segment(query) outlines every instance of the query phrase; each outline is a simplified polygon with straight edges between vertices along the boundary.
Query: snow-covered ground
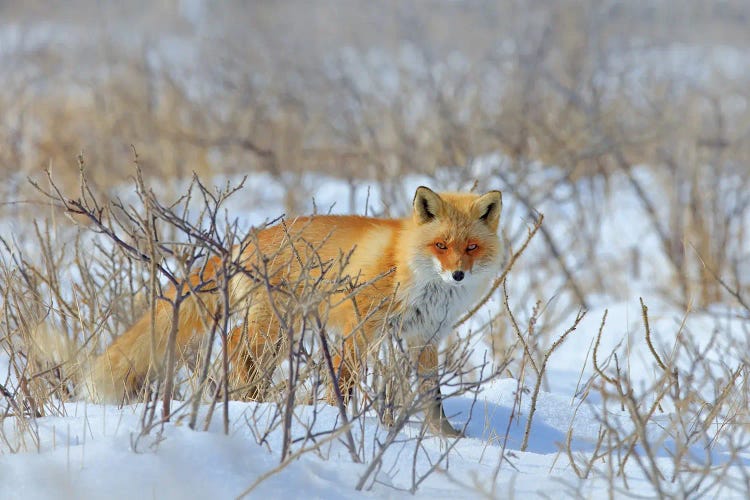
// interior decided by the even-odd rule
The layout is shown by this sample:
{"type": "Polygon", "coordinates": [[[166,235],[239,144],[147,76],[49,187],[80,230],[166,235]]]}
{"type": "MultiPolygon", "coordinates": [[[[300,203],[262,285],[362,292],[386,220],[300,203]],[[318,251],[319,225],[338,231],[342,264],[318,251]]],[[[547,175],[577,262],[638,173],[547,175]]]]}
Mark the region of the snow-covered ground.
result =
{"type": "MultiPolygon", "coordinates": [[[[3,487],[0,497],[24,499],[41,498],[226,498],[235,497],[251,486],[258,477],[277,468],[281,435],[277,431],[268,438],[271,451],[257,443],[244,418],[256,409],[257,403],[230,403],[230,434],[224,435],[217,417],[208,432],[192,431],[183,423],[171,423],[134,444],[139,432],[141,407],[116,408],[82,403],[66,405],[68,416],[37,419],[39,443],[26,442],[29,452],[0,455],[3,487]]],[[[509,379],[490,384],[483,391],[467,428],[467,436],[453,448],[446,464],[419,487],[417,498],[454,498],[477,497],[495,487],[494,497],[540,495],[579,491],[591,499],[607,495],[607,483],[603,480],[578,480],[564,456],[558,453],[558,445],[564,442],[570,422],[575,418],[574,451],[583,453],[592,451],[598,426],[594,411],[584,407],[574,416],[576,405],[567,394],[542,394],[527,453],[518,451],[525,421],[511,422],[505,462],[497,474],[497,469],[518,383],[509,379]]],[[[323,444],[319,453],[306,453],[252,490],[252,497],[289,498],[354,498],[356,485],[368,464],[354,464],[341,442],[323,444]]],[[[412,468],[423,474],[445,449],[447,443],[433,436],[422,442],[422,449],[416,450],[414,439],[390,447],[372,490],[359,495],[370,497],[405,497],[412,484],[412,468]]],[[[634,461],[628,468],[631,493],[654,494],[634,461]]],[[[465,421],[469,400],[460,398],[447,402],[447,409],[457,423],[465,421]]],[[[337,411],[330,407],[318,409],[316,429],[334,426],[337,411]]],[[[377,433],[382,440],[386,435],[373,416],[365,424],[365,442],[371,443],[377,433]]],[[[309,407],[300,407],[297,418],[309,421],[313,410],[309,407]]],[[[659,454],[663,466],[668,468],[670,460],[666,446],[659,454]]],[[[6,436],[14,424],[11,418],[4,421],[6,436]]],[[[417,427],[407,429],[402,438],[416,435],[417,427]]]]}
{"type": "MultiPolygon", "coordinates": [[[[333,498],[410,496],[414,483],[445,452],[448,458],[415,490],[418,498],[522,497],[571,495],[598,498],[609,494],[658,495],[639,460],[630,460],[625,468],[627,491],[621,480],[607,481],[607,458],[601,459],[587,479],[580,479],[562,449],[570,434],[570,451],[577,457],[592,457],[603,419],[625,432],[634,426],[625,409],[603,402],[593,389],[583,400],[585,383],[594,372],[590,352],[605,309],[609,312],[599,350],[601,356],[616,350],[636,392],[646,393],[659,373],[644,342],[639,296],[649,305],[652,335],[659,352],[670,353],[680,330],[701,346],[714,342],[711,353],[727,366],[739,364],[742,354],[733,356],[728,345],[747,346],[747,323],[725,308],[688,315],[661,297],[654,285],[668,279],[659,251],[636,201],[622,184],[615,183],[609,200],[618,210],[606,210],[602,220],[602,246],[597,251],[597,260],[612,269],[626,269],[628,251],[637,244],[650,257],[639,280],[616,271],[618,291],[597,297],[579,327],[549,360],[546,383],[537,403],[527,451],[520,452],[534,378],[527,376],[522,387],[516,378],[500,378],[483,385],[475,402],[467,395],[446,400],[446,410],[455,425],[466,425],[466,437],[449,450],[450,442],[433,436],[418,442],[419,425],[410,423],[383,457],[382,466],[366,483],[366,491],[357,493],[354,488],[366,471],[378,442],[385,440],[387,433],[373,413],[353,426],[355,441],[363,444],[365,464],[355,463],[341,440],[321,438],[319,450],[308,452],[279,469],[282,430],[272,430],[262,445],[253,431],[274,411],[270,403],[230,402],[228,436],[223,431],[218,409],[207,431],[192,431],[185,422],[186,409],[170,422],[140,437],[142,406],[113,407],[81,401],[64,405],[60,416],[39,418],[25,423],[12,418],[0,419],[0,498],[231,498],[242,494],[268,473],[249,495],[261,498],[333,498]],[[717,329],[722,335],[717,339],[709,334],[717,329]],[[520,413],[516,404],[520,389],[520,413]]],[[[313,201],[320,212],[359,213],[382,213],[387,205],[392,214],[405,211],[417,185],[436,181],[413,176],[404,180],[396,200],[384,200],[384,194],[362,182],[353,193],[348,183],[331,178],[310,175],[293,181],[312,196],[304,209],[311,210],[313,201]]],[[[245,228],[282,214],[285,190],[280,181],[259,173],[248,178],[246,190],[230,198],[231,213],[240,214],[245,228]]],[[[729,456],[722,441],[708,447],[692,443],[689,456],[695,467],[730,465],[710,493],[718,498],[744,497],[743,475],[750,455],[729,456]]],[[[658,467],[668,476],[674,468],[673,408],[665,403],[664,412],[656,412],[645,424],[658,467]]],[[[537,238],[509,278],[511,302],[521,318],[534,304],[516,303],[544,249],[537,238]]],[[[314,430],[321,433],[339,425],[337,410],[324,405],[297,407],[293,437],[304,437],[305,424],[315,421],[314,430]]],[[[554,235],[570,229],[568,206],[558,200],[538,205],[554,235]]],[[[473,166],[483,188],[506,188],[491,173],[501,159],[490,157],[473,166]]],[[[524,226],[529,222],[510,191],[505,194],[503,226],[524,226]]],[[[551,327],[561,335],[572,322],[576,311],[562,306],[551,327]]],[[[684,484],[700,476],[701,472],[681,473],[661,493],[685,491],[684,484]]],[[[503,307],[496,296],[463,331],[479,328],[482,317],[503,307]]],[[[442,189],[463,189],[449,170],[438,176],[442,189]]],[[[548,276],[551,297],[561,294],[559,278],[548,276]]],[[[0,351],[0,381],[8,372],[8,357],[0,351]]],[[[478,340],[472,360],[480,361],[487,346],[478,340]]],[[[730,434],[743,439],[741,426],[730,434]]],[[[638,446],[634,452],[641,457],[645,451],[638,446]]],[[[310,446],[310,441],[292,447],[310,446]]]]}

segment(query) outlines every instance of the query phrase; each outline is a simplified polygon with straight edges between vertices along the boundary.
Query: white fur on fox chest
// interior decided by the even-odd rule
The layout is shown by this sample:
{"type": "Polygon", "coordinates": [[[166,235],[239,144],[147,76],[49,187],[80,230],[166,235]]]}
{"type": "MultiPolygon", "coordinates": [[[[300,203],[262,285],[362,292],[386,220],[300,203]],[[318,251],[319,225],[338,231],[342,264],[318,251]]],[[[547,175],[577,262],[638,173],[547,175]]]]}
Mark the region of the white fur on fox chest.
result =
{"type": "Polygon", "coordinates": [[[402,338],[412,345],[439,344],[452,330],[453,326],[481,297],[487,289],[487,285],[491,280],[491,276],[484,276],[485,272],[466,277],[466,283],[456,284],[449,283],[438,277],[414,285],[403,297],[402,308],[400,313],[391,318],[391,325],[395,327],[402,338]]]}

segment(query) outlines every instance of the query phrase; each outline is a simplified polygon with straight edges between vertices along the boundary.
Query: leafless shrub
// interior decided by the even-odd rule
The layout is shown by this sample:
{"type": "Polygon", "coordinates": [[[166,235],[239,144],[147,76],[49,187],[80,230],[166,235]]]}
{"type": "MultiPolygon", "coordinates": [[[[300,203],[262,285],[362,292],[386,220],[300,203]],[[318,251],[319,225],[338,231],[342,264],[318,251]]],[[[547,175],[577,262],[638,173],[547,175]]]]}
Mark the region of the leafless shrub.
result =
{"type": "MultiPolygon", "coordinates": [[[[64,413],[64,402],[87,393],[86,377],[89,360],[144,311],[151,324],[150,364],[142,389],[125,396],[141,403],[141,431],[133,436],[133,448],[160,443],[162,426],[176,418],[186,420],[192,428],[208,428],[219,406],[224,432],[229,432],[229,400],[251,398],[262,402],[253,406],[246,420],[258,442],[267,446],[270,433],[280,430],[283,436],[279,452],[281,468],[304,452],[323,454],[324,444],[341,438],[353,461],[369,464],[358,483],[358,489],[369,489],[375,484],[387,450],[416,440],[410,491],[414,491],[443,464],[458,440],[453,439],[426,471],[417,467],[417,455],[428,452],[420,443],[431,434],[422,415],[432,410],[435,394],[426,388],[437,381],[419,369],[420,354],[403,345],[397,330],[384,329],[382,339],[361,355],[370,361],[352,396],[341,392],[338,381],[342,375],[332,358],[340,354],[340,339],[326,329],[328,312],[342,301],[354,300],[365,283],[343,272],[350,255],[343,254],[336,262],[322,261],[313,243],[303,241],[300,228],[286,226],[283,218],[275,220],[284,227],[287,242],[309,250],[296,257],[303,264],[296,282],[277,287],[267,264],[274,256],[254,261],[240,260],[244,246],[257,242],[257,228],[243,232],[223,207],[227,199],[243,188],[242,184],[211,189],[195,177],[177,201],[165,203],[147,186],[135,156],[135,197],[104,202],[88,179],[84,162],[80,157],[80,191],[75,197],[66,196],[49,171],[46,186],[34,184],[56,208],[83,226],[71,247],[56,247],[50,231],[38,230],[41,254],[27,259],[7,241],[10,260],[3,263],[4,329],[3,349],[9,353],[12,371],[1,386],[6,414],[27,427],[25,434],[34,442],[36,418],[64,413]],[[253,289],[266,293],[281,334],[266,359],[243,377],[236,374],[246,368],[237,352],[249,304],[229,298],[234,277],[251,273],[253,289]],[[187,306],[196,310],[205,333],[197,344],[177,341],[180,311],[187,306]],[[384,440],[365,431],[365,418],[374,414],[388,427],[384,440]],[[321,416],[328,401],[338,410],[335,423],[321,416]],[[157,304],[168,304],[168,324],[157,318],[157,304]],[[65,265],[80,272],[70,281],[65,265]],[[59,344],[59,349],[52,353],[48,347],[59,344]],[[156,330],[167,327],[162,338],[156,330]]],[[[453,341],[444,355],[447,362],[436,378],[445,398],[475,397],[481,385],[501,374],[511,358],[471,366],[471,338],[453,341]]],[[[502,282],[541,224],[541,218],[509,260],[497,283],[502,282]]],[[[378,307],[389,310],[393,302],[386,296],[378,307]]],[[[261,475],[247,492],[269,476],[261,475]]],[[[358,319],[361,327],[372,311],[358,319]]]]}
{"type": "MultiPolygon", "coordinates": [[[[645,334],[643,341],[652,357],[656,375],[648,386],[638,386],[632,382],[627,365],[614,350],[603,363],[597,353],[607,314],[603,316],[594,349],[593,361],[596,374],[588,383],[601,400],[596,406],[600,425],[598,437],[591,453],[574,453],[570,440],[574,427],[569,432],[565,451],[575,473],[582,479],[604,478],[611,494],[630,494],[634,476],[643,477],[655,494],[661,497],[695,498],[710,494],[746,491],[746,486],[733,467],[742,461],[742,455],[750,444],[728,423],[747,418],[746,408],[739,409],[737,402],[747,397],[745,384],[741,382],[746,375],[744,364],[734,366],[716,361],[725,348],[718,345],[717,331],[702,346],[684,330],[684,321],[677,332],[671,352],[661,355],[652,340],[647,307],[641,300],[645,334]]],[[[731,350],[737,347],[732,340],[727,347],[731,350]]]]}

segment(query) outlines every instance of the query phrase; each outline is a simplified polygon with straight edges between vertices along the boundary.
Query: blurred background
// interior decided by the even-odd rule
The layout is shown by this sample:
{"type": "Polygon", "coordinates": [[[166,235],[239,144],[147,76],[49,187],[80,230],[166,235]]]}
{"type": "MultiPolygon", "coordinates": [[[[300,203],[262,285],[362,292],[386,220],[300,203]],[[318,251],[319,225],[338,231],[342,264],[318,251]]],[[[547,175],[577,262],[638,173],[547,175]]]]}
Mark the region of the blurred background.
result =
{"type": "Polygon", "coordinates": [[[541,300],[564,295],[569,308],[622,298],[645,288],[675,305],[699,307],[736,300],[747,265],[750,141],[750,4],[743,0],[560,1],[354,1],[211,2],[200,0],[30,2],[0,1],[0,171],[3,178],[3,215],[22,222],[31,215],[49,213],[27,181],[50,167],[59,185],[73,194],[78,185],[81,153],[94,188],[110,194],[132,189],[134,149],[149,181],[178,192],[193,172],[210,179],[256,172],[282,187],[280,211],[305,212],[319,187],[315,175],[378,189],[372,212],[384,216],[407,212],[415,178],[441,189],[502,188],[506,193],[504,236],[510,249],[542,211],[546,221],[519,281],[541,300]]]}

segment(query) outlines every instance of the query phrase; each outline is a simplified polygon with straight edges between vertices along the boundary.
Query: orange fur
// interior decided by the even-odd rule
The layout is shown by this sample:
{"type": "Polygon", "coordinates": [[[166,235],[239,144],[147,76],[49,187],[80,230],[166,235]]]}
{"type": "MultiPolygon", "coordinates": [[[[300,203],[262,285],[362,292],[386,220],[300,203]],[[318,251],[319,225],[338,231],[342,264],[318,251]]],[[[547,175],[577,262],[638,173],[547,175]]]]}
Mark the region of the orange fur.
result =
{"type": "MultiPolygon", "coordinates": [[[[346,396],[352,388],[370,349],[382,335],[385,327],[396,327],[416,354],[419,375],[436,376],[438,363],[437,346],[459,316],[485,292],[499,266],[500,246],[497,229],[502,204],[500,193],[494,190],[482,196],[469,193],[435,193],[421,186],[415,194],[412,217],[400,219],[382,219],[357,216],[321,216],[303,217],[258,231],[235,250],[246,273],[238,273],[230,282],[231,311],[245,318],[242,327],[235,328],[229,336],[233,384],[250,387],[247,398],[261,397],[277,361],[281,326],[276,311],[292,304],[290,297],[299,297],[314,288],[334,298],[319,307],[327,329],[342,338],[343,348],[334,360],[339,373],[339,387],[346,396]],[[354,287],[357,293],[352,300],[339,300],[334,296],[343,297],[354,287]]],[[[145,382],[159,372],[172,320],[171,304],[162,300],[156,307],[153,337],[149,312],[111,345],[94,363],[91,374],[94,398],[118,402],[133,396],[145,382]]],[[[191,277],[191,286],[205,285],[199,293],[189,294],[180,307],[177,341],[178,354],[186,357],[207,330],[200,311],[218,311],[220,296],[213,286],[221,262],[213,257],[202,271],[191,277]]],[[[445,420],[438,387],[435,407],[427,417],[445,420]]],[[[436,430],[450,434],[455,432],[446,420],[436,430]]],[[[171,300],[177,293],[173,287],[166,295],[171,300]]]]}

